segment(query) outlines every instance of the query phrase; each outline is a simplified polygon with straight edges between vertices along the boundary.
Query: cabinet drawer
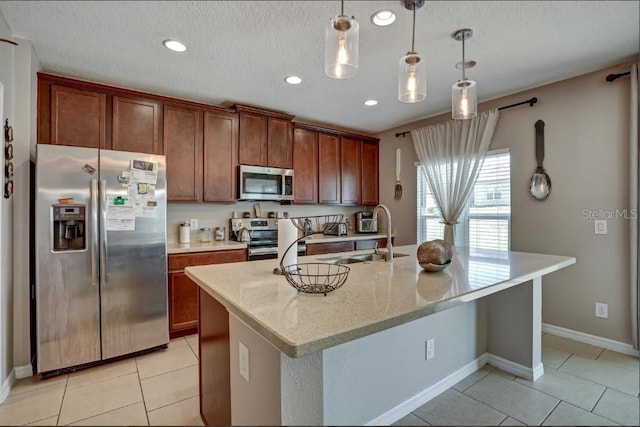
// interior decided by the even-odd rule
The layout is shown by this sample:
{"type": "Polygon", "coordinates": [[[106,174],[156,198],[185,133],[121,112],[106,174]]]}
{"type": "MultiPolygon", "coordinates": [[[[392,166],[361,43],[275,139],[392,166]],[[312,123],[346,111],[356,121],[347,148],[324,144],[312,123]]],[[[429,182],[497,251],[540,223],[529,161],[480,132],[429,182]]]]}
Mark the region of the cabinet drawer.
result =
{"type": "Polygon", "coordinates": [[[307,247],[307,255],[314,255],[353,251],[354,249],[354,241],[345,241],[343,242],[320,243],[308,244],[307,247]]]}
{"type": "Polygon", "coordinates": [[[182,254],[172,254],[168,256],[168,268],[170,271],[181,270],[189,266],[228,263],[233,262],[246,261],[246,249],[234,249],[232,250],[224,250],[208,252],[202,252],[182,254]]]}

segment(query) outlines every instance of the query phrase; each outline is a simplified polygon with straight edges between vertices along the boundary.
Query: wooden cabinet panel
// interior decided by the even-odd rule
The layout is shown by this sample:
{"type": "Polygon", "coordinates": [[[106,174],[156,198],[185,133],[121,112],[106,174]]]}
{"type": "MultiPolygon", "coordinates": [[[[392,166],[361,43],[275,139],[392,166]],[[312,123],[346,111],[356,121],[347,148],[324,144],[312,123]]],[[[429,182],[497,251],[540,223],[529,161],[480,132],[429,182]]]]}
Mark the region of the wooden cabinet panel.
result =
{"type": "Polygon", "coordinates": [[[197,313],[197,308],[198,286],[182,272],[169,273],[169,298],[171,302],[169,315],[170,331],[174,331],[193,328],[197,327],[198,320],[197,313]]]}
{"type": "Polygon", "coordinates": [[[261,165],[263,166],[267,164],[267,117],[263,115],[243,111],[239,113],[239,163],[249,165],[261,165]]]}
{"type": "Polygon", "coordinates": [[[165,154],[160,140],[159,134],[160,112],[160,104],[156,102],[138,98],[131,98],[127,97],[113,96],[112,141],[112,149],[116,150],[136,152],[156,154],[165,154]]]}
{"type": "Polygon", "coordinates": [[[166,105],[164,109],[164,125],[163,130],[167,167],[167,201],[201,201],[202,189],[202,110],[183,107],[166,105]]]}
{"type": "Polygon", "coordinates": [[[318,165],[319,169],[318,176],[319,194],[318,198],[319,203],[336,204],[341,203],[341,194],[340,171],[341,160],[340,145],[340,137],[320,132],[318,135],[318,165]]]}
{"type": "Polygon", "coordinates": [[[363,205],[376,206],[379,202],[379,146],[377,142],[362,141],[362,153],[361,194],[362,192],[361,204],[363,205]]]}
{"type": "Polygon", "coordinates": [[[197,300],[198,286],[185,275],[184,268],[190,266],[227,263],[232,262],[246,261],[246,249],[235,249],[210,252],[203,252],[179,254],[170,254],[168,258],[169,280],[169,331],[172,338],[190,333],[195,333],[198,325],[198,304],[197,300]]]}
{"type": "Polygon", "coordinates": [[[341,204],[359,205],[361,202],[361,141],[354,139],[342,137],[341,144],[341,204]]]}
{"type": "Polygon", "coordinates": [[[354,250],[354,241],[345,241],[341,242],[317,243],[307,245],[306,255],[314,255],[327,254],[339,252],[346,252],[354,250]]]}
{"type": "Polygon", "coordinates": [[[280,168],[291,169],[293,164],[292,153],[293,149],[292,142],[292,124],[290,120],[283,119],[272,117],[268,117],[268,133],[267,138],[268,142],[267,155],[268,159],[267,164],[270,167],[276,167],[280,168]]]}
{"type": "Polygon", "coordinates": [[[295,129],[293,137],[293,167],[295,172],[294,191],[294,203],[318,203],[318,133],[314,131],[305,129],[295,129]]]}
{"type": "Polygon", "coordinates": [[[51,128],[51,144],[98,148],[106,148],[105,122],[106,118],[106,94],[56,85],[51,85],[51,118],[50,122],[51,128]]]}
{"type": "Polygon", "coordinates": [[[237,197],[236,189],[237,181],[236,177],[237,171],[237,128],[236,115],[232,114],[213,112],[204,112],[204,201],[211,202],[234,201],[237,197]]]}

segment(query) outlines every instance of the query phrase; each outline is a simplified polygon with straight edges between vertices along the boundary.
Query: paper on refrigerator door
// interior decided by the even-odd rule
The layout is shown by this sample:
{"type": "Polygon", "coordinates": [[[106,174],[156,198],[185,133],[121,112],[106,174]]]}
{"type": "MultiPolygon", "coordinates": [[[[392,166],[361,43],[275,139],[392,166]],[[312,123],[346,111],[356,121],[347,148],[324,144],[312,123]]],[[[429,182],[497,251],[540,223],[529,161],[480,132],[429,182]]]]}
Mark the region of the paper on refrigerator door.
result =
{"type": "Polygon", "coordinates": [[[130,182],[135,183],[144,183],[156,185],[157,181],[158,167],[158,163],[139,160],[131,160],[130,175],[130,182]]]}
{"type": "Polygon", "coordinates": [[[131,231],[135,230],[135,220],[134,205],[131,199],[127,197],[115,196],[107,196],[106,217],[106,231],[131,231]]]}

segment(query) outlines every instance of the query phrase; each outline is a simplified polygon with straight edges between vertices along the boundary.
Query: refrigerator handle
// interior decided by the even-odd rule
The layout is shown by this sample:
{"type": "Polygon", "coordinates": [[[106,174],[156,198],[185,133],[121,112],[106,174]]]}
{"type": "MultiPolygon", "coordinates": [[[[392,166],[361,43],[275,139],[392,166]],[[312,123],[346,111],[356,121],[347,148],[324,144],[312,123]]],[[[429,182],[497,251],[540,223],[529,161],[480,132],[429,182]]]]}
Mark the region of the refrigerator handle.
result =
{"type": "Polygon", "coordinates": [[[108,271],[107,266],[108,262],[107,255],[107,241],[106,212],[107,208],[106,191],[107,185],[105,180],[101,180],[99,185],[100,201],[100,216],[102,226],[100,231],[102,232],[100,250],[100,267],[102,282],[101,284],[106,284],[108,280],[108,271]]]}
{"type": "Polygon", "coordinates": [[[91,207],[90,205],[91,237],[91,257],[92,285],[96,287],[99,283],[99,269],[97,260],[99,248],[98,244],[99,238],[98,211],[99,207],[98,202],[98,181],[94,178],[90,183],[90,199],[91,207]]]}

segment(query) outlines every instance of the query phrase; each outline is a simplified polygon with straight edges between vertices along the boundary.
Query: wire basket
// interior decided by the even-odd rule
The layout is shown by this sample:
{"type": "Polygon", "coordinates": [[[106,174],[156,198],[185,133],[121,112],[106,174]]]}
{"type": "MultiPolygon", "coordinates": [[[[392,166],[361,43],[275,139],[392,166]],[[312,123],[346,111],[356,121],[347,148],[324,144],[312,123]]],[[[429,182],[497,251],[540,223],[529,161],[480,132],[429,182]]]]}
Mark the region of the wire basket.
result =
{"type": "Polygon", "coordinates": [[[343,218],[343,214],[335,214],[306,217],[289,218],[292,222],[303,234],[290,245],[284,253],[280,261],[279,274],[283,274],[290,285],[300,292],[328,295],[326,293],[336,290],[344,284],[351,269],[348,266],[325,263],[303,263],[284,266],[283,262],[287,254],[294,246],[297,248],[297,243],[310,234],[319,234],[336,226],[343,218]]]}
{"type": "Polygon", "coordinates": [[[327,215],[323,215],[302,217],[294,217],[290,218],[295,226],[306,236],[313,234],[321,234],[333,228],[343,220],[343,214],[331,214],[327,215]]]}
{"type": "Polygon", "coordinates": [[[344,284],[349,274],[350,268],[343,265],[337,265],[325,263],[304,263],[287,266],[280,266],[288,283],[300,292],[328,295],[326,293],[336,290],[344,284]]]}

